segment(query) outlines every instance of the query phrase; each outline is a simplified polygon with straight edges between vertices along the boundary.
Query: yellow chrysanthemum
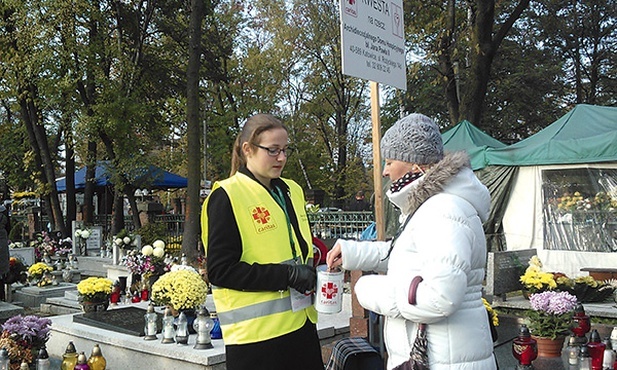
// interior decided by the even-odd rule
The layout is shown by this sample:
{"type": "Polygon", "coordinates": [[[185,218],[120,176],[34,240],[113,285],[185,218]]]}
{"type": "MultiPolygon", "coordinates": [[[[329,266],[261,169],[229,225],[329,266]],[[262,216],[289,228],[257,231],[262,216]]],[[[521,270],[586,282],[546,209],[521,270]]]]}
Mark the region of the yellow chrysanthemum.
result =
{"type": "Polygon", "coordinates": [[[483,303],[485,307],[489,313],[494,327],[499,326],[499,321],[498,316],[496,312],[486,299],[482,298],[483,303]]]}
{"type": "Polygon", "coordinates": [[[28,268],[28,274],[33,277],[39,277],[43,276],[44,273],[53,271],[53,268],[42,262],[39,262],[34,264],[28,268]]]}
{"type": "Polygon", "coordinates": [[[91,277],[80,281],[77,285],[77,289],[82,298],[86,300],[102,299],[108,296],[112,291],[113,287],[113,283],[110,279],[98,277],[91,277]]]}
{"type": "Polygon", "coordinates": [[[153,284],[151,298],[153,302],[163,305],[169,305],[178,310],[195,308],[205,302],[208,290],[207,284],[197,272],[192,270],[179,270],[169,272],[163,275],[153,284]]]}
{"type": "Polygon", "coordinates": [[[541,267],[542,263],[537,256],[533,256],[529,262],[529,267],[526,269],[525,274],[520,277],[520,281],[526,288],[532,292],[555,289],[557,286],[553,273],[544,272],[541,267]]]}

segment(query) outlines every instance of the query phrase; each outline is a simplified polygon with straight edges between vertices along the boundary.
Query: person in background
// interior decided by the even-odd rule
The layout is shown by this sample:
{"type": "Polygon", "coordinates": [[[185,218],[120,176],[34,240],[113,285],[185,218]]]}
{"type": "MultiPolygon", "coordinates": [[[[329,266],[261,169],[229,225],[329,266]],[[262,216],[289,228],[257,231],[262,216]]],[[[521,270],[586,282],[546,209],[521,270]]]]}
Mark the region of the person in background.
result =
{"type": "Polygon", "coordinates": [[[11,227],[10,224],[10,219],[8,210],[4,204],[0,204],[0,300],[4,301],[6,299],[5,294],[5,282],[7,275],[9,271],[9,255],[8,238],[11,227]]]}
{"type": "Polygon", "coordinates": [[[364,193],[361,189],[360,191],[358,191],[353,199],[351,199],[347,207],[347,210],[350,211],[360,212],[361,211],[369,211],[370,209],[370,204],[366,201],[364,193]]]}
{"type": "Polygon", "coordinates": [[[202,240],[206,249],[208,274],[225,344],[227,370],[290,370],[324,370],[321,349],[316,329],[317,313],[310,301],[316,282],[316,273],[313,264],[312,236],[305,208],[303,191],[297,183],[280,177],[292,149],[289,145],[288,131],[280,120],[269,114],[259,114],[248,118],[234,144],[230,177],[215,183],[202,208],[202,240]]]}
{"type": "Polygon", "coordinates": [[[490,203],[489,191],[476,177],[471,169],[468,156],[463,152],[444,154],[442,141],[438,126],[429,118],[420,114],[411,114],[397,121],[384,135],[381,142],[381,153],[386,162],[383,175],[391,177],[392,183],[386,195],[401,211],[404,220],[399,231],[392,241],[364,241],[338,240],[327,256],[327,266],[332,267],[341,266],[345,269],[381,272],[386,274],[364,275],[357,281],[354,290],[359,302],[364,308],[385,316],[384,338],[388,355],[387,369],[391,369],[408,361],[419,323],[426,324],[430,370],[495,370],[496,366],[488,317],[481,298],[487,253],[482,223],[488,218],[490,203]]]}

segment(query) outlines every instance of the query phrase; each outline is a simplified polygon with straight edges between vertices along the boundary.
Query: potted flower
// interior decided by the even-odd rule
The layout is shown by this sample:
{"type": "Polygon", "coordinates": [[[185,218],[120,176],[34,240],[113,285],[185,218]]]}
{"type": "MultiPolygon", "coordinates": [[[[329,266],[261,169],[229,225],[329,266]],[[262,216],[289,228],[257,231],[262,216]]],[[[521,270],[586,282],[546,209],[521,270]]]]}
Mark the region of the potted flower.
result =
{"type": "Polygon", "coordinates": [[[12,284],[18,282],[23,284],[27,281],[28,275],[28,270],[21,260],[15,257],[10,257],[9,262],[9,270],[6,277],[5,282],[7,284],[12,284]]]}
{"type": "Polygon", "coordinates": [[[573,279],[569,291],[576,296],[579,302],[583,303],[596,302],[600,302],[604,301],[613,295],[615,288],[614,286],[607,282],[597,280],[590,276],[581,276],[573,279]]]}
{"type": "Polygon", "coordinates": [[[532,256],[529,261],[529,265],[526,269],[524,274],[520,277],[520,281],[523,285],[524,289],[531,294],[551,290],[557,288],[557,283],[553,273],[543,271],[543,264],[537,256],[532,256]]]}
{"type": "Polygon", "coordinates": [[[84,312],[88,312],[105,311],[109,304],[109,298],[113,287],[113,283],[110,279],[98,277],[91,277],[81,281],[77,284],[77,288],[79,296],[79,302],[84,312]]]}
{"type": "Polygon", "coordinates": [[[28,267],[28,279],[31,285],[43,286],[51,284],[51,279],[49,276],[53,270],[52,267],[42,262],[38,262],[28,267]]]}
{"type": "Polygon", "coordinates": [[[182,269],[168,272],[164,274],[153,284],[152,289],[151,298],[154,303],[160,305],[168,305],[173,309],[178,311],[188,309],[194,309],[205,302],[207,294],[207,286],[205,282],[197,272],[193,269],[182,269]]]}
{"type": "Polygon", "coordinates": [[[48,341],[51,327],[51,320],[33,315],[21,316],[23,315],[17,315],[8,319],[2,326],[3,331],[7,331],[16,338],[21,341],[31,348],[41,348],[48,341]]]}
{"type": "Polygon", "coordinates": [[[561,350],[566,335],[569,333],[572,323],[573,312],[577,304],[577,298],[568,292],[546,291],[540,293],[532,294],[530,297],[531,310],[528,311],[528,326],[532,335],[538,342],[538,346],[539,356],[542,356],[543,343],[547,341],[553,341],[558,350],[558,353],[549,354],[544,356],[551,357],[560,356],[561,350]]]}
{"type": "Polygon", "coordinates": [[[133,281],[141,280],[150,286],[162,275],[170,271],[170,266],[165,259],[165,245],[163,241],[157,240],[151,245],[146,245],[142,247],[141,252],[131,251],[121,262],[126,266],[133,276],[133,281]]]}
{"type": "Polygon", "coordinates": [[[115,246],[122,250],[131,249],[136,246],[136,239],[134,235],[130,233],[125,229],[122,229],[118,234],[113,237],[113,242],[115,246]]]}
{"type": "Polygon", "coordinates": [[[162,275],[152,286],[150,300],[157,305],[165,305],[172,309],[174,316],[178,316],[181,311],[185,312],[188,321],[189,332],[193,333],[192,324],[196,316],[195,309],[206,301],[208,289],[207,285],[198,272],[191,268],[184,268],[182,269],[175,269],[162,275]]]}
{"type": "Polygon", "coordinates": [[[8,319],[2,326],[2,333],[0,336],[0,348],[6,348],[9,353],[9,357],[11,365],[11,369],[20,367],[22,360],[32,364],[36,357],[39,349],[43,347],[48,340],[51,327],[51,320],[47,318],[43,318],[33,315],[22,316],[17,315],[8,319]]]}

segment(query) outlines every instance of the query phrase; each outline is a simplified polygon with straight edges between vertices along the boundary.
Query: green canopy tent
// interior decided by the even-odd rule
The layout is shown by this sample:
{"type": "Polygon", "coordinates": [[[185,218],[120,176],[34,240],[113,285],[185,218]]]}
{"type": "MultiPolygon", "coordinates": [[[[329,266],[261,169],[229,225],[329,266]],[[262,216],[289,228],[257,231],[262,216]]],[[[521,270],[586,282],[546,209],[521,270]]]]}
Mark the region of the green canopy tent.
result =
{"type": "Polygon", "coordinates": [[[470,158],[473,170],[481,169],[486,166],[485,152],[487,148],[502,148],[507,145],[487,134],[466,120],[459,123],[455,126],[442,134],[442,138],[445,150],[450,151],[456,151],[465,150],[468,154],[470,158]]]}
{"type": "Polygon", "coordinates": [[[504,200],[505,212],[503,218],[504,235],[508,250],[535,248],[548,271],[560,271],[572,276],[581,275],[580,269],[586,267],[614,268],[617,264],[617,190],[617,108],[581,104],[576,106],[569,112],[541,131],[513,145],[496,148],[487,148],[484,152],[485,170],[502,166],[518,169],[512,185],[511,194],[504,200]]]}
{"type": "Polygon", "coordinates": [[[606,107],[581,104],[541,131],[519,142],[503,148],[492,148],[486,151],[487,165],[525,166],[532,165],[567,164],[582,164],[617,161],[617,107],[606,107]]]}

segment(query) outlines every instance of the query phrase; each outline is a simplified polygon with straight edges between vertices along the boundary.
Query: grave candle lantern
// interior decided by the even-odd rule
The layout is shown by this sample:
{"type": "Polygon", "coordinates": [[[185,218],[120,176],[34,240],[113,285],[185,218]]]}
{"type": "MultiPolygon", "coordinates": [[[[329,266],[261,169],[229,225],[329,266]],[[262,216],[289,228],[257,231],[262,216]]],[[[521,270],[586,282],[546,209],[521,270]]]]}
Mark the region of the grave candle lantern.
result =
{"type": "Polygon", "coordinates": [[[584,308],[582,304],[578,303],[574,311],[573,318],[573,326],[571,329],[572,333],[575,335],[577,344],[580,345],[587,343],[587,339],[586,334],[590,331],[591,327],[590,317],[586,314],[584,308]]]}
{"type": "Polygon", "coordinates": [[[516,358],[519,363],[516,369],[532,369],[531,362],[537,358],[537,341],[531,337],[529,330],[526,325],[522,324],[519,330],[519,335],[513,340],[512,349],[513,356],[516,358]]]}
{"type": "Polygon", "coordinates": [[[162,329],[163,337],[161,342],[166,344],[175,342],[174,338],[175,334],[173,324],[174,319],[170,308],[169,307],[165,309],[163,318],[162,329]]]}
{"type": "Polygon", "coordinates": [[[157,339],[157,324],[156,319],[157,321],[157,315],[154,310],[154,307],[152,303],[150,303],[144,316],[145,321],[144,334],[145,332],[144,340],[153,340],[157,339]]]}
{"type": "Polygon", "coordinates": [[[214,325],[213,321],[210,317],[209,313],[205,307],[201,307],[199,310],[196,318],[193,325],[197,333],[197,339],[195,344],[194,349],[209,349],[214,347],[211,343],[211,337],[210,332],[214,325]]]}
{"type": "Polygon", "coordinates": [[[184,312],[181,312],[177,320],[176,337],[176,342],[179,344],[187,344],[189,335],[188,328],[188,321],[184,312]]]}

